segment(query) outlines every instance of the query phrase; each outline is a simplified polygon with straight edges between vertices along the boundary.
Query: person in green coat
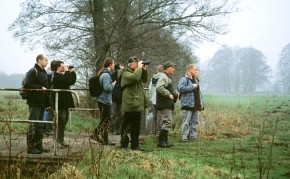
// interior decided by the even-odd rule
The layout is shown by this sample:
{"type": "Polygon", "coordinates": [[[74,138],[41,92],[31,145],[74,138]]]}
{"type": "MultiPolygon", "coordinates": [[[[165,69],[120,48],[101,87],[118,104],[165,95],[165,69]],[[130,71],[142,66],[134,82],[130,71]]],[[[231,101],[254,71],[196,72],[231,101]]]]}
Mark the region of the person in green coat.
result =
{"type": "Polygon", "coordinates": [[[127,67],[122,69],[118,73],[118,77],[121,78],[121,86],[123,90],[122,99],[122,109],[124,113],[124,117],[123,122],[121,128],[121,146],[123,150],[128,150],[129,140],[128,133],[130,133],[131,141],[131,149],[134,150],[144,151],[139,145],[140,126],[141,120],[141,112],[145,111],[145,108],[147,108],[147,102],[148,100],[145,94],[143,83],[146,83],[148,79],[148,73],[147,66],[143,64],[137,57],[130,57],[127,62],[127,67]]]}

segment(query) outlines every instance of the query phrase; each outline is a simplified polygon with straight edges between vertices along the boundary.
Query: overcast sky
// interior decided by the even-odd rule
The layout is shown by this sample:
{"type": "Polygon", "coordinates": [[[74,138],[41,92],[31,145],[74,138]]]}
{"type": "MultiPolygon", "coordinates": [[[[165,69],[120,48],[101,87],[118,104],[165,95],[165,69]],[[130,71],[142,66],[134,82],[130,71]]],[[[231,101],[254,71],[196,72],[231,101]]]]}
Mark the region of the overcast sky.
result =
{"type": "MultiPolygon", "coordinates": [[[[196,51],[196,55],[203,61],[204,61],[212,57],[215,52],[223,45],[246,47],[253,47],[262,52],[267,58],[267,62],[270,66],[275,68],[279,59],[279,55],[283,47],[290,42],[290,9],[290,0],[241,0],[240,7],[243,11],[238,13],[235,13],[230,16],[229,33],[225,35],[218,37],[215,42],[209,43],[208,42],[201,44],[196,51]]],[[[20,11],[20,3],[24,0],[13,0],[9,1],[2,1],[0,8],[0,45],[1,49],[0,56],[0,72],[4,72],[8,74],[17,73],[21,73],[23,74],[34,65],[37,54],[42,53],[46,53],[41,49],[35,49],[31,51],[26,47],[21,47],[20,42],[13,39],[11,34],[7,29],[8,27],[18,15],[20,11]]]]}

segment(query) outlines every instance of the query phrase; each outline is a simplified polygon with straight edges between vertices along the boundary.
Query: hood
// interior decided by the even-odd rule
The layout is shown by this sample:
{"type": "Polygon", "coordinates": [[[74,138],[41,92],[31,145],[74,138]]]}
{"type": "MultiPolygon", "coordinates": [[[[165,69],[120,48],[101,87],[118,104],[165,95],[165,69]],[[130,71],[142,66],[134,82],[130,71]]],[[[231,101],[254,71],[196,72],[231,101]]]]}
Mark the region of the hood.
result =
{"type": "Polygon", "coordinates": [[[160,77],[160,73],[156,73],[158,74],[154,74],[152,77],[152,78],[157,79],[160,77]]]}
{"type": "Polygon", "coordinates": [[[121,75],[126,71],[134,72],[130,69],[128,68],[123,68],[119,70],[117,75],[118,77],[119,79],[121,75]]]}

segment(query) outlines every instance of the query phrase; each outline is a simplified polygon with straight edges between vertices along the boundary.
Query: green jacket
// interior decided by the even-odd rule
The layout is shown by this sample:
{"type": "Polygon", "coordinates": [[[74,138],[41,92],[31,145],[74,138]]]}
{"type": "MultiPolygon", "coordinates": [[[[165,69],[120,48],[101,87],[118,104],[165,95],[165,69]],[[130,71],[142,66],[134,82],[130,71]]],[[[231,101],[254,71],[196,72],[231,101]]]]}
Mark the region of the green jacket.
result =
{"type": "Polygon", "coordinates": [[[144,90],[143,83],[146,83],[148,79],[148,70],[143,70],[142,68],[138,68],[133,71],[133,70],[127,67],[120,70],[119,69],[118,75],[118,79],[122,74],[121,81],[121,88],[126,87],[123,89],[122,102],[122,108],[124,112],[140,112],[144,111],[147,106],[148,100],[144,90]]]}

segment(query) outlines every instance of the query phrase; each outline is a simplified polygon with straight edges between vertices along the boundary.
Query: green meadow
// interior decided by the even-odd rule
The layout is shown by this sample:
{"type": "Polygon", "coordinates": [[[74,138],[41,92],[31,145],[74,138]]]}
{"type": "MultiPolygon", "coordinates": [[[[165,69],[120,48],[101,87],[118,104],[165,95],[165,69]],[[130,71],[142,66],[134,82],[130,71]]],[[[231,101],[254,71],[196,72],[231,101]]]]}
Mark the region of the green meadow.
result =
{"type": "MultiPolygon", "coordinates": [[[[182,143],[180,134],[181,114],[178,101],[174,113],[173,124],[174,128],[170,133],[169,139],[175,146],[170,148],[162,149],[156,147],[157,136],[151,135],[145,136],[144,142],[141,146],[147,151],[143,152],[130,151],[126,152],[121,150],[116,147],[111,147],[96,145],[91,147],[83,156],[82,160],[67,163],[60,168],[56,173],[46,173],[46,177],[53,178],[62,175],[65,179],[65,176],[73,176],[81,178],[177,178],[252,178],[290,178],[290,96],[284,95],[265,94],[245,95],[226,95],[204,94],[205,110],[200,113],[199,130],[199,135],[197,140],[182,143]]],[[[24,100],[17,99],[18,93],[14,93],[0,92],[0,119],[19,118],[27,117],[27,107],[24,100]]],[[[74,112],[72,117],[74,122],[66,129],[71,131],[90,130],[95,126],[96,121],[92,120],[82,120],[86,118],[90,119],[90,113],[78,113],[74,112]]],[[[25,133],[26,125],[20,124],[12,124],[13,131],[21,131],[25,133]]],[[[7,131],[6,123],[0,123],[1,129],[0,133],[4,136],[7,131]]]]}

